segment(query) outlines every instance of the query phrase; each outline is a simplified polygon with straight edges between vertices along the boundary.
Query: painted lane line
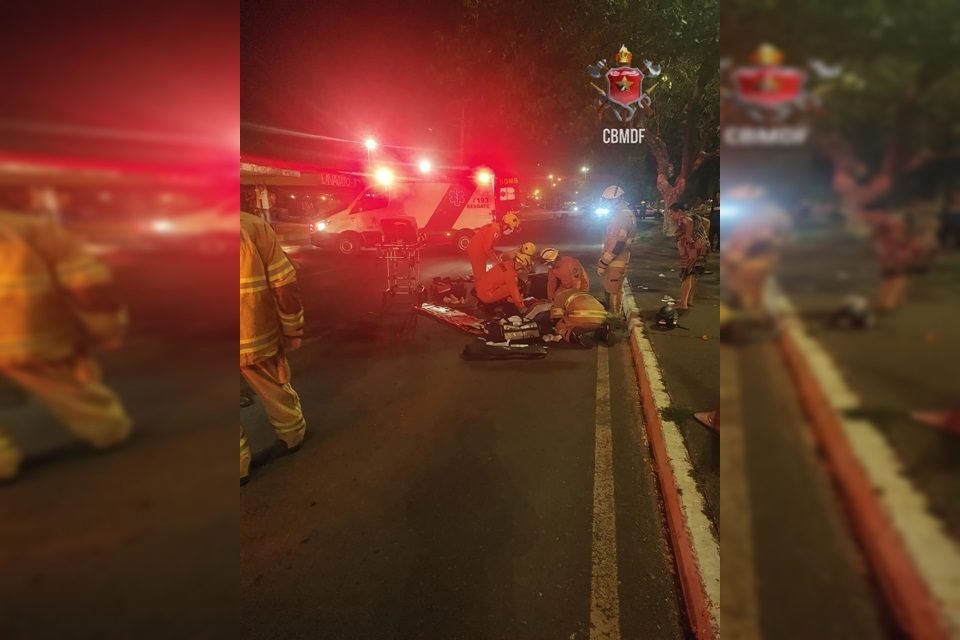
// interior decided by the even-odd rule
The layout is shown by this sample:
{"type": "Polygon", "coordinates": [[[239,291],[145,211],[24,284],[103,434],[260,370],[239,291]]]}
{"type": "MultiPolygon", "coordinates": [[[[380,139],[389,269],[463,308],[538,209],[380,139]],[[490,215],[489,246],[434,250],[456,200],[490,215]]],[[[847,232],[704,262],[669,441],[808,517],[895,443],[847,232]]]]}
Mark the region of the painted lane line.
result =
{"type": "Polygon", "coordinates": [[[927,497],[913,485],[895,451],[876,425],[867,420],[847,418],[844,412],[861,407],[860,399],[850,387],[826,350],[806,332],[793,304],[775,285],[768,289],[768,304],[779,319],[781,330],[780,347],[798,384],[816,434],[827,455],[826,459],[849,506],[863,546],[881,586],[903,628],[915,638],[960,638],[960,546],[931,512],[927,497]]]}
{"type": "Polygon", "coordinates": [[[614,488],[609,369],[609,354],[607,348],[597,347],[596,415],[595,422],[595,456],[593,486],[593,505],[590,636],[591,640],[620,640],[619,585],[614,488]]]}
{"type": "Polygon", "coordinates": [[[741,392],[738,354],[734,348],[720,346],[720,411],[723,416],[723,428],[721,435],[720,478],[720,511],[724,516],[724,524],[720,535],[723,552],[721,562],[731,568],[723,585],[723,597],[725,604],[720,613],[721,623],[728,637],[746,640],[757,640],[762,637],[756,580],[750,493],[746,469],[745,436],[741,410],[741,392]]]}
{"type": "Polygon", "coordinates": [[[719,545],[705,511],[705,501],[697,486],[686,446],[678,426],[673,422],[662,418],[661,411],[671,406],[654,349],[644,333],[639,310],[633,298],[628,279],[623,279],[623,300],[630,333],[631,348],[641,393],[645,426],[653,455],[688,618],[697,638],[713,640],[720,637],[720,562],[719,545]]]}

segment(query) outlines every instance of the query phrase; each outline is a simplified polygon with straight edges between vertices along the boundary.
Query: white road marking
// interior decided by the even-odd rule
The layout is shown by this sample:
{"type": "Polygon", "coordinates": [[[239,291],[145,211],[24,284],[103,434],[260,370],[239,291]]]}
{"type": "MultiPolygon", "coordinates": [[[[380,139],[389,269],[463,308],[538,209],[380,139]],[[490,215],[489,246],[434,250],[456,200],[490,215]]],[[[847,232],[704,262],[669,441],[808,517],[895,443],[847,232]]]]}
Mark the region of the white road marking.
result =
{"type": "MultiPolygon", "coordinates": [[[[710,617],[716,632],[714,636],[720,638],[720,554],[718,541],[714,534],[705,510],[705,500],[697,486],[686,446],[678,426],[673,421],[661,419],[664,440],[668,461],[672,469],[679,495],[680,503],[696,563],[710,609],[710,617]]],[[[661,411],[672,404],[663,381],[655,351],[644,332],[638,308],[633,298],[629,283],[626,277],[623,282],[623,303],[630,330],[631,339],[635,341],[642,355],[645,372],[650,383],[651,392],[657,410],[661,411]]]]}
{"type": "Polygon", "coordinates": [[[907,551],[940,607],[954,637],[960,638],[960,545],[946,531],[943,523],[932,514],[926,496],[914,486],[904,471],[902,462],[878,428],[868,420],[845,418],[843,412],[862,406],[859,397],[848,385],[826,350],[806,332],[791,301],[775,285],[768,288],[768,302],[782,319],[783,329],[789,332],[810,366],[833,409],[836,413],[853,452],[883,504],[886,513],[904,542],[907,551]]]}
{"type": "Polygon", "coordinates": [[[593,505],[590,640],[620,640],[619,586],[617,554],[614,488],[609,371],[609,354],[606,348],[597,346],[597,373],[595,439],[595,457],[593,487],[593,505]]]}
{"type": "Polygon", "coordinates": [[[720,612],[721,623],[729,637],[745,640],[761,639],[760,618],[756,583],[750,496],[745,464],[745,440],[741,412],[740,382],[738,368],[738,356],[732,347],[720,347],[720,411],[723,418],[723,428],[721,435],[720,478],[720,510],[725,518],[721,533],[722,561],[734,569],[727,572],[727,579],[723,584],[724,600],[727,604],[720,612]]]}

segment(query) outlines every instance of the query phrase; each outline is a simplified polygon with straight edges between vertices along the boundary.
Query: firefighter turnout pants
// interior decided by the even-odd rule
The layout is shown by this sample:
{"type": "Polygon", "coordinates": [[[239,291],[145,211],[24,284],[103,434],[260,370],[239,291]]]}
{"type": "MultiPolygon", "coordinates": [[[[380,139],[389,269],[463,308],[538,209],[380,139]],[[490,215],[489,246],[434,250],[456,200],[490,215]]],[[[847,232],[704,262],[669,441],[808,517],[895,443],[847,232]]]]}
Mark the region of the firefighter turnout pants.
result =
{"type": "Polygon", "coordinates": [[[551,317],[557,321],[556,329],[565,341],[570,342],[574,331],[591,331],[601,328],[607,320],[607,314],[602,304],[590,294],[577,290],[564,290],[556,296],[551,312],[551,317]]]}
{"type": "MultiPolygon", "coordinates": [[[[282,352],[256,363],[240,368],[242,376],[260,399],[266,414],[277,437],[289,447],[298,446],[304,439],[306,424],[299,397],[290,383],[290,369],[288,361],[282,352]]],[[[246,476],[251,456],[248,443],[241,426],[240,446],[241,450],[241,476],[246,476]]]]}
{"type": "MultiPolygon", "coordinates": [[[[6,378],[36,398],[76,437],[96,448],[103,449],[114,446],[127,439],[132,429],[132,423],[117,395],[102,383],[100,370],[93,358],[79,355],[68,359],[52,361],[42,361],[19,365],[0,365],[0,377],[6,378]]],[[[0,433],[0,478],[16,476],[21,458],[20,452],[13,441],[4,433],[0,433]]]]}

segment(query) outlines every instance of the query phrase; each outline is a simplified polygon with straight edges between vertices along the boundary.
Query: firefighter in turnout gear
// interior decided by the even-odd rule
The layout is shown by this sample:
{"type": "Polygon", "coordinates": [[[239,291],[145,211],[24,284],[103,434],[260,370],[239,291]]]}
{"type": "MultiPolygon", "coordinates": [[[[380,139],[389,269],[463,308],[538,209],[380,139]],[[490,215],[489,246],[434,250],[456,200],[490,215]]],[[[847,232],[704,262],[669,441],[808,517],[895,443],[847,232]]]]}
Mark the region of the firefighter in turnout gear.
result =
{"type": "Polygon", "coordinates": [[[541,261],[548,267],[547,280],[547,300],[553,301],[558,292],[568,289],[573,289],[589,293],[590,287],[589,278],[581,262],[572,256],[562,255],[554,248],[546,248],[540,254],[541,261]]]}
{"type": "Polygon", "coordinates": [[[481,302],[487,304],[494,304],[508,300],[514,304],[521,313],[526,313],[526,308],[519,287],[520,273],[530,268],[532,261],[528,255],[520,253],[511,261],[503,261],[495,265],[476,281],[476,295],[481,302]]]}
{"type": "Polygon", "coordinates": [[[556,330],[566,342],[582,342],[582,337],[589,332],[594,332],[604,326],[607,319],[607,314],[601,303],[589,293],[576,289],[565,289],[556,295],[551,310],[551,319],[557,321],[556,330]]]}
{"type": "Polygon", "coordinates": [[[471,239],[466,251],[471,264],[473,276],[476,282],[487,271],[486,266],[488,261],[495,265],[500,257],[494,249],[496,243],[502,235],[510,235],[519,229],[520,221],[517,215],[513,213],[506,213],[500,221],[496,221],[478,229],[471,239]]]}
{"type": "MultiPolygon", "coordinates": [[[[75,436],[97,449],[111,448],[126,440],[131,432],[131,421],[117,396],[102,383],[99,369],[90,352],[98,348],[115,348],[120,346],[128,315],[116,296],[109,269],[85,250],[81,243],[57,224],[36,214],[24,213],[27,189],[15,188],[3,192],[0,214],[0,376],[36,397],[75,436]]],[[[17,476],[22,457],[20,451],[9,437],[0,431],[0,480],[10,480],[17,476]]]]}
{"type": "MultiPolygon", "coordinates": [[[[285,353],[300,348],[303,332],[304,316],[294,268],[284,253],[273,229],[264,221],[252,214],[241,212],[240,279],[240,368],[242,376],[260,399],[279,442],[275,445],[280,455],[298,450],[304,438],[306,425],[298,395],[290,383],[290,368],[285,353]]],[[[241,425],[240,438],[240,466],[241,484],[249,477],[251,452],[241,425]]]]}
{"type": "Polygon", "coordinates": [[[601,276],[609,304],[608,309],[614,317],[619,318],[622,314],[622,283],[630,257],[630,250],[636,230],[636,222],[632,211],[626,206],[623,188],[613,185],[604,190],[602,197],[606,206],[611,212],[611,219],[607,226],[601,256],[598,262],[597,273],[601,276]]]}

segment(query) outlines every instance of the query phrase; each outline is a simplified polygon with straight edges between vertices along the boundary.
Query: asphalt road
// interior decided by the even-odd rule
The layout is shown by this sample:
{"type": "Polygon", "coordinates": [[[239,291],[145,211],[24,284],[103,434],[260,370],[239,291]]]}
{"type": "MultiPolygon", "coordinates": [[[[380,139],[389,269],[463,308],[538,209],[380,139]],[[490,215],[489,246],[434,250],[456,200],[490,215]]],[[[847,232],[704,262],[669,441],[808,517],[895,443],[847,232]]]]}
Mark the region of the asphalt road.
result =
{"type": "Polygon", "coordinates": [[[180,255],[120,256],[113,261],[121,292],[131,311],[131,332],[126,346],[101,358],[107,382],[119,392],[136,425],[131,443],[110,453],[93,454],[78,447],[35,402],[5,392],[0,419],[29,457],[19,482],[0,488],[0,637],[7,639],[74,638],[236,638],[239,554],[236,479],[236,310],[236,255],[213,258],[180,255]]]}
{"type": "MultiPolygon", "coordinates": [[[[611,621],[623,638],[683,638],[686,631],[655,479],[640,418],[634,373],[625,342],[601,351],[554,347],[545,360],[475,363],[458,357],[471,338],[422,316],[410,332],[401,320],[380,316],[381,267],[371,255],[348,260],[325,252],[307,251],[294,254],[305,299],[308,340],[290,359],[308,423],[308,438],[299,453],[255,467],[250,484],[241,491],[241,636],[253,638],[556,638],[583,639],[591,637],[591,620],[611,621]],[[602,454],[609,440],[613,461],[607,465],[602,454]],[[616,586],[592,592],[592,582],[616,586]]],[[[529,223],[516,241],[530,240],[581,255],[587,265],[595,261],[601,228],[581,221],[529,223]]],[[[423,276],[465,274],[469,268],[462,256],[440,248],[425,253],[423,276]]],[[[255,450],[263,450],[273,438],[259,405],[240,412],[255,450]]]]}

